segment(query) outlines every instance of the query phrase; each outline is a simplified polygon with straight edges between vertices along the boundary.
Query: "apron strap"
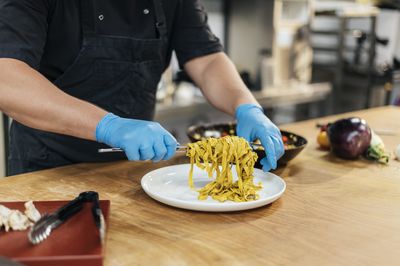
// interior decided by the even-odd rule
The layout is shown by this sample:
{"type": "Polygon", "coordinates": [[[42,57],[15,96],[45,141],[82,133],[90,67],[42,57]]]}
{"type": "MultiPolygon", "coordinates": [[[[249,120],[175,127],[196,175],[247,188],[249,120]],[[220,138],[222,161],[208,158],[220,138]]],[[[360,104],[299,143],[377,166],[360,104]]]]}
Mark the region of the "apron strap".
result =
{"type": "Polygon", "coordinates": [[[166,39],[167,37],[167,28],[165,14],[163,9],[162,0],[153,0],[153,4],[155,9],[156,23],[156,28],[159,35],[160,39],[166,39]]]}
{"type": "Polygon", "coordinates": [[[86,36],[94,35],[95,33],[95,24],[93,9],[94,11],[93,4],[93,0],[80,0],[80,9],[81,21],[83,37],[84,41],[86,36]]]}

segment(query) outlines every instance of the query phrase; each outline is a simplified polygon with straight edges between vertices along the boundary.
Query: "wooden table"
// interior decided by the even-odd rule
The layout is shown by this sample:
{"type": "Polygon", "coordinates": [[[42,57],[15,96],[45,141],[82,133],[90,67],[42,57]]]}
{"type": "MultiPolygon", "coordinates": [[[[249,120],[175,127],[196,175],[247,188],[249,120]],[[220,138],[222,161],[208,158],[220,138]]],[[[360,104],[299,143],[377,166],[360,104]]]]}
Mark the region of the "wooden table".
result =
{"type": "MultiPolygon", "coordinates": [[[[104,164],[83,164],[5,178],[0,181],[0,200],[16,200],[73,199],[80,191],[97,190],[103,199],[111,199],[111,214],[106,251],[105,265],[294,265],[399,265],[400,257],[400,161],[391,160],[388,167],[364,160],[344,161],[317,149],[315,123],[332,121],[338,117],[330,117],[283,126],[282,128],[304,135],[309,141],[307,148],[286,167],[275,171],[287,182],[287,189],[282,198],[269,206],[250,211],[222,214],[194,212],[177,209],[158,203],[147,196],[140,187],[140,178],[149,171],[169,164],[183,162],[186,158],[178,157],[173,162],[156,164],[123,162],[104,164]]],[[[341,118],[356,115],[365,118],[372,127],[389,135],[381,135],[390,151],[400,143],[400,108],[388,107],[340,115],[341,118]]]]}

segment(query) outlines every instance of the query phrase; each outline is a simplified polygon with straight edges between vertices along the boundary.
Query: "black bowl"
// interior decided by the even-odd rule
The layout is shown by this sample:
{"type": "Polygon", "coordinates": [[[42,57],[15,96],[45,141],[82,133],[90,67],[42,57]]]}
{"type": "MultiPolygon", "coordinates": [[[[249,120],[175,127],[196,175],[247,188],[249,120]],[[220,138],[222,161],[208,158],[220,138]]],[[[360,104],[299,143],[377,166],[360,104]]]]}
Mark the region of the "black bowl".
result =
{"type": "MultiPolygon", "coordinates": [[[[197,125],[189,127],[187,131],[187,135],[191,142],[195,142],[203,139],[209,137],[222,137],[226,135],[236,135],[236,123],[223,123],[219,124],[215,124],[197,125]]],[[[288,146],[285,146],[285,152],[283,156],[278,160],[278,165],[283,166],[285,165],[299,154],[303,150],[307,143],[307,140],[303,137],[294,133],[286,131],[280,130],[283,137],[285,136],[288,140],[287,142],[288,146]]],[[[262,150],[255,150],[259,158],[256,163],[255,167],[262,168],[259,162],[261,159],[265,157],[265,151],[261,149],[262,150]]]]}

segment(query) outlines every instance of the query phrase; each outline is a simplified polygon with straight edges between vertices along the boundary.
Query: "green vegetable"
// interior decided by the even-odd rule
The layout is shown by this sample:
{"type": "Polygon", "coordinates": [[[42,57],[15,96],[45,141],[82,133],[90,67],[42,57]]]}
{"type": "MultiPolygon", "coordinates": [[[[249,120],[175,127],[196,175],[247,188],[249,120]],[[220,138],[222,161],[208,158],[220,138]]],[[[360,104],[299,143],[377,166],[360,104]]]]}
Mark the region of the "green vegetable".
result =
{"type": "Polygon", "coordinates": [[[374,160],[380,163],[384,164],[388,164],[390,156],[389,155],[380,145],[375,145],[369,147],[366,153],[366,157],[369,159],[374,160]]]}
{"type": "Polygon", "coordinates": [[[389,155],[385,150],[385,147],[383,142],[381,138],[372,130],[371,131],[371,140],[370,145],[367,150],[366,152],[366,156],[367,158],[378,162],[384,164],[388,164],[390,156],[389,155]]]}

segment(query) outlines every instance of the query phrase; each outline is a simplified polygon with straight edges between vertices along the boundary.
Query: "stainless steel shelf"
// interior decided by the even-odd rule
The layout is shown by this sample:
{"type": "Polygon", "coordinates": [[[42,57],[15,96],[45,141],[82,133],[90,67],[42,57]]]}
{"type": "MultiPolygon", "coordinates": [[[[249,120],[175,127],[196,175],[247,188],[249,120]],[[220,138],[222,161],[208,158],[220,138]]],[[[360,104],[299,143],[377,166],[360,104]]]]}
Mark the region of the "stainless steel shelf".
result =
{"type": "MultiPolygon", "coordinates": [[[[267,88],[262,91],[253,92],[253,94],[262,106],[266,108],[273,108],[281,106],[295,105],[299,104],[310,103],[325,100],[329,95],[331,93],[332,87],[330,83],[324,83],[306,84],[298,82],[291,82],[290,84],[283,86],[267,88]]],[[[202,98],[194,101],[183,103],[185,104],[174,102],[157,104],[156,111],[155,120],[159,121],[163,121],[171,119],[177,120],[181,118],[185,119],[189,116],[194,116],[198,114],[215,111],[215,108],[211,106],[211,105],[202,98]]]]}

